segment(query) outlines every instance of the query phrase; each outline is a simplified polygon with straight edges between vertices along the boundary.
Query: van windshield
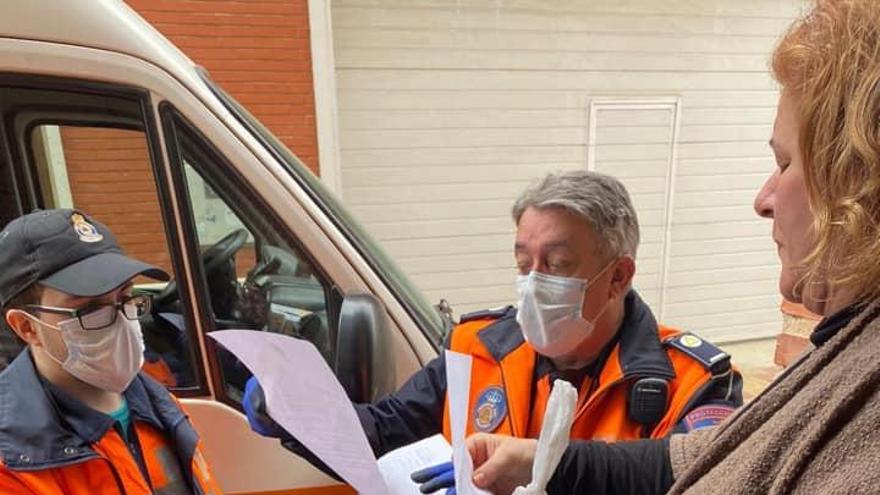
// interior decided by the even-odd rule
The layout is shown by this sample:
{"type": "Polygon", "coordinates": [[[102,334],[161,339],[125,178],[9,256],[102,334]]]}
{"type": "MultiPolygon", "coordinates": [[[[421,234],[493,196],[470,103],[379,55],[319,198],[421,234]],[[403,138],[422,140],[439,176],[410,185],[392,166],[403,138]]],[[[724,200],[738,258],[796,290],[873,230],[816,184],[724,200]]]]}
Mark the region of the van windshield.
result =
{"type": "Polygon", "coordinates": [[[443,339],[450,328],[452,323],[450,318],[442,316],[437,307],[431,305],[409,279],[397,266],[384,250],[313,173],[264,126],[232,97],[210,79],[206,72],[200,68],[199,72],[203,80],[233,115],[258,139],[269,149],[282,164],[286,166],[294,178],[331,219],[339,227],[386,284],[398,300],[414,318],[436,349],[440,348],[443,339]]]}

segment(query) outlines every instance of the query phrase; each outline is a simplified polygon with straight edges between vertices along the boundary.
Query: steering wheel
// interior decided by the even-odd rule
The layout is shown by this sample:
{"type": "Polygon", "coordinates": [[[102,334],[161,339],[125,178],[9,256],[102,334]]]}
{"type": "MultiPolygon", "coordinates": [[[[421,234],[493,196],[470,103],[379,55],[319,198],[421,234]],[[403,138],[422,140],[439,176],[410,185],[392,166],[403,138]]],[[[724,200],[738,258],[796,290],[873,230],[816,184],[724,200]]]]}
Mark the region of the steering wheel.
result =
{"type": "MultiPolygon", "coordinates": [[[[207,249],[202,254],[205,274],[209,273],[223,266],[242,247],[249,237],[248,231],[244,229],[238,229],[229,233],[207,249]]],[[[180,298],[176,280],[171,280],[159,294],[154,297],[154,302],[153,307],[157,311],[180,298]]]]}

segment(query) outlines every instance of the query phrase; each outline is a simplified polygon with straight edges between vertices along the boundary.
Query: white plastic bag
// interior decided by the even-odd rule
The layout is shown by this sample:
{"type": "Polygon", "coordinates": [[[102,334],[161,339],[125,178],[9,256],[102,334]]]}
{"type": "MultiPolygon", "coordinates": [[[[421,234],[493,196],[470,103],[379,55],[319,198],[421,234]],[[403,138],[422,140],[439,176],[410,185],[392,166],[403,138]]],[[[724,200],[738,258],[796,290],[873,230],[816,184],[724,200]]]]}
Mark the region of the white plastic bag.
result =
{"type": "Polygon", "coordinates": [[[577,400],[577,392],[571,384],[562,380],[556,380],[546,406],[541,432],[538,441],[532,473],[532,481],[525,487],[518,487],[512,495],[546,495],[546,488],[569,443],[570,431],[574,416],[577,400]]]}

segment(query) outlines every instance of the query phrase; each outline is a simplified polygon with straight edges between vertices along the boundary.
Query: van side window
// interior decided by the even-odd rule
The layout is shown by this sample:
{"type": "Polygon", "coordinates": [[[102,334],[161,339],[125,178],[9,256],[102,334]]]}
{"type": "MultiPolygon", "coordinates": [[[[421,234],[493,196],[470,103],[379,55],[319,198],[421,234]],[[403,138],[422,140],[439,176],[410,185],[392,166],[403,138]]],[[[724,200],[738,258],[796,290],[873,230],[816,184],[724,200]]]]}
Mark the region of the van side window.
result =
{"type": "MultiPolygon", "coordinates": [[[[177,252],[167,235],[165,220],[168,209],[158,200],[165,191],[159,189],[156,173],[160,168],[151,149],[159,143],[150,132],[152,117],[143,112],[149,106],[149,96],[140,90],[106,84],[11,74],[4,74],[0,83],[0,110],[2,114],[3,144],[8,151],[8,173],[0,177],[0,189],[11,201],[0,204],[0,218],[9,219],[35,208],[77,208],[86,211],[113,231],[123,249],[130,255],[156,265],[173,274],[175,269],[171,254],[177,252]]],[[[144,370],[169,387],[185,393],[200,393],[203,373],[194,365],[200,358],[186,327],[166,320],[154,311],[141,321],[146,346],[144,370]]],[[[0,369],[21,349],[8,328],[3,328],[0,340],[0,369]]],[[[135,292],[160,295],[168,285],[139,277],[135,281],[135,292]]]]}
{"type": "MultiPolygon", "coordinates": [[[[204,286],[209,300],[214,329],[248,329],[278,333],[307,340],[313,343],[330,364],[333,360],[333,349],[327,299],[330,285],[301,251],[282,236],[252,195],[242,190],[244,181],[236,181],[231,168],[181,117],[174,117],[178,166],[182,168],[191,214],[202,263],[204,286]]],[[[210,345],[208,352],[214,352],[222,375],[222,388],[226,399],[238,404],[250,372],[229,353],[217,345],[210,345]]]]}
{"type": "MultiPolygon", "coordinates": [[[[109,226],[128,255],[160,267],[174,274],[145,133],[140,130],[108,127],[108,122],[97,122],[93,125],[73,125],[62,122],[33,126],[29,134],[31,159],[43,208],[79,208],[109,226]]],[[[169,388],[188,388],[196,383],[188,350],[190,340],[181,319],[168,318],[160,312],[156,311],[141,321],[145,344],[145,371],[169,388]]],[[[167,289],[166,284],[143,278],[135,279],[135,290],[159,296],[167,289]]]]}

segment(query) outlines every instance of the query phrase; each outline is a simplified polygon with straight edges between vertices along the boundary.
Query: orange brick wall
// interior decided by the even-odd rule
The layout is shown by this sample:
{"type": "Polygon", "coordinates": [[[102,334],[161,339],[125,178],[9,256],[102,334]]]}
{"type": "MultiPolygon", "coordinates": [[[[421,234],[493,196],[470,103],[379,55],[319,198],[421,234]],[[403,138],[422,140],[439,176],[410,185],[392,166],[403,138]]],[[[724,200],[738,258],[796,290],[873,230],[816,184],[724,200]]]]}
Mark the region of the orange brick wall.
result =
{"type": "MultiPolygon", "coordinates": [[[[313,172],[318,173],[317,143],[310,52],[307,0],[127,0],[131,6],[198,64],[206,68],[213,78],[279,137],[313,172]]],[[[64,128],[62,132],[72,196],[75,204],[108,225],[117,235],[124,249],[133,256],[169,269],[170,263],[154,182],[149,166],[142,134],[126,131],[64,128]]],[[[239,273],[253,266],[253,251],[245,248],[239,257],[239,273]]]]}
{"type": "Polygon", "coordinates": [[[821,316],[813,313],[801,304],[797,304],[784,299],[781,305],[781,312],[783,316],[783,326],[782,331],[777,337],[776,350],[774,358],[775,363],[783,366],[787,366],[796,360],[810,345],[809,337],[817,323],[821,320],[821,316]]]}
{"type": "Polygon", "coordinates": [[[71,195],[76,206],[107,225],[117,237],[122,247],[130,256],[169,270],[171,263],[145,138],[143,132],[114,129],[61,127],[61,138],[63,143],[71,195]]]}
{"type": "Polygon", "coordinates": [[[198,64],[206,68],[212,77],[262,122],[317,174],[318,168],[314,99],[311,66],[307,0],[127,0],[128,4],[180,48],[198,64]]]}
{"type": "MultiPolygon", "coordinates": [[[[71,194],[76,206],[107,225],[117,237],[123,249],[131,256],[162,268],[169,272],[173,271],[145,138],[143,132],[114,129],[65,127],[60,127],[71,194]]],[[[255,253],[252,246],[245,246],[237,253],[236,260],[238,276],[244,276],[256,263],[255,253]]]]}

